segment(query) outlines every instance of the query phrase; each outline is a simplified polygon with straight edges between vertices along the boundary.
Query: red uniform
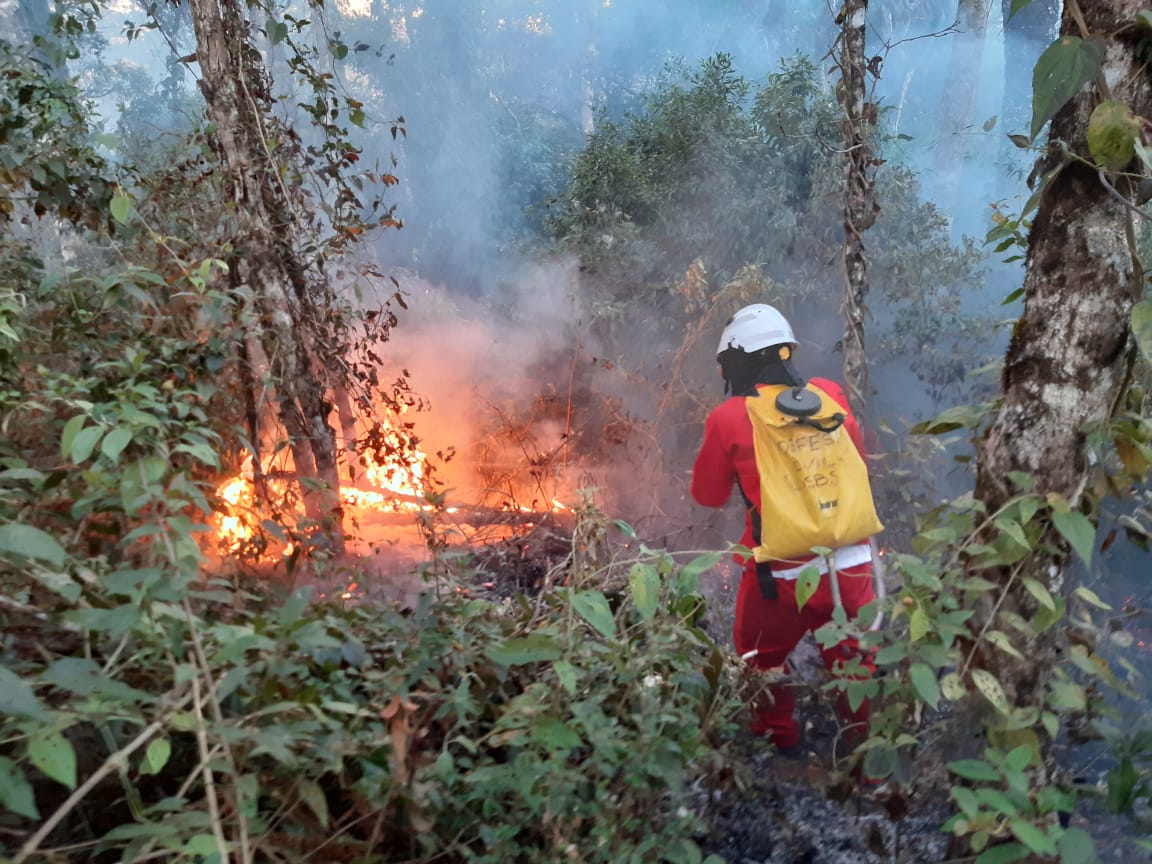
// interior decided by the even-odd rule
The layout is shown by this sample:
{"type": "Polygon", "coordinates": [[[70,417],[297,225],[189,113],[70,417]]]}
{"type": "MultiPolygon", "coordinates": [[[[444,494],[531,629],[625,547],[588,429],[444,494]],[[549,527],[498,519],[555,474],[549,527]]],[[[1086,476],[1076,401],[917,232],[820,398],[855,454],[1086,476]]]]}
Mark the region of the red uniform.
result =
{"type": "MultiPolygon", "coordinates": [[[[815,593],[799,611],[795,599],[796,578],[812,557],[772,566],[778,597],[765,600],[757,580],[755,560],[736,559],[745,566],[737,597],[734,637],[736,651],[742,655],[757,652],[748,660],[754,667],[765,670],[782,666],[802,637],[830,620],[834,606],[830,580],[825,574],[815,593]]],[[[728,502],[735,482],[759,512],[761,482],[756,467],[752,426],[743,397],[731,397],[716,407],[706,419],[704,440],[693,469],[691,489],[694,499],[703,506],[722,507],[728,502]]],[[[838,570],[841,599],[850,620],[874,597],[870,551],[865,543],[838,549],[836,559],[846,564],[838,570]]],[[[793,694],[788,686],[771,687],[772,704],[756,706],[751,730],[756,734],[770,736],[778,747],[791,747],[800,741],[795,719],[793,694]]],[[[841,388],[830,380],[815,378],[810,381],[844,408],[846,417],[844,426],[860,453],[865,455],[860,430],[841,388]]],[[[835,675],[839,662],[858,656],[865,667],[874,671],[870,656],[861,656],[856,639],[850,639],[822,651],[825,664],[835,675]]],[[[867,702],[857,712],[849,712],[846,699],[841,699],[841,715],[849,722],[862,725],[867,719],[867,702]]],[[[754,548],[752,515],[747,513],[741,544],[754,548]]]]}

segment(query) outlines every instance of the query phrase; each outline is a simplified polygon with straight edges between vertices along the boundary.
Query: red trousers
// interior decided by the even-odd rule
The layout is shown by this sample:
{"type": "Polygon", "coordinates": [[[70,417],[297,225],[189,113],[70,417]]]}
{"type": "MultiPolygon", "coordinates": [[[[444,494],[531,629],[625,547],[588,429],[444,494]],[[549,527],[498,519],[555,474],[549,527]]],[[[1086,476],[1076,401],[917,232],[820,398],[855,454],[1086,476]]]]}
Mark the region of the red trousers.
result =
{"type": "MultiPolygon", "coordinates": [[[[745,567],[738,591],[734,632],[735,649],[740,656],[757,651],[747,662],[762,671],[782,666],[804,635],[821,627],[831,619],[834,603],[829,574],[823,576],[816,591],[801,610],[797,609],[795,580],[774,579],[779,597],[768,601],[762,597],[753,562],[745,567]]],[[[768,736],[777,747],[792,747],[800,742],[799,732],[794,715],[794,696],[790,684],[779,684],[769,688],[770,699],[763,699],[753,707],[751,730],[754,734],[768,736]]],[[[871,565],[867,563],[839,571],[840,598],[851,621],[861,609],[875,598],[871,565]]],[[[870,675],[876,669],[869,654],[862,654],[856,639],[852,638],[821,651],[825,665],[833,675],[838,675],[843,662],[858,656],[870,675]]],[[[841,694],[837,708],[841,718],[859,738],[866,730],[868,705],[866,700],[856,711],[851,711],[845,694],[841,694]]]]}

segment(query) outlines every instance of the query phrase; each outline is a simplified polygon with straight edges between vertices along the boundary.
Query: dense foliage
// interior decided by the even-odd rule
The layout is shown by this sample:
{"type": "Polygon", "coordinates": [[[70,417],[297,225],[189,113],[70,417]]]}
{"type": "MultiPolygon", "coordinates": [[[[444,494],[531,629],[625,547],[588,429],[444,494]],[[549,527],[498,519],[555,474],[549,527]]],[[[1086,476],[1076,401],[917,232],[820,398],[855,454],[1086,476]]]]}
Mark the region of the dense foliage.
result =
{"type": "MultiPolygon", "coordinates": [[[[98,135],[83,95],[47,52],[0,43],[0,781],[0,853],[12,860],[268,859],[273,860],[700,862],[701,806],[722,764],[724,720],[735,717],[729,659],[700,629],[699,576],[721,557],[708,554],[681,566],[618,523],[624,542],[598,562],[580,557],[607,537],[607,520],[591,507],[580,511],[569,557],[537,597],[498,603],[430,593],[413,609],[312,601],[304,591],[284,597],[206,553],[207,526],[226,509],[214,489],[252,452],[283,454],[297,442],[265,395],[296,382],[272,361],[290,340],[282,312],[291,308],[303,372],[323,373],[323,419],[336,401],[399,409],[412,399],[402,383],[381,386],[381,345],[395,320],[388,305],[367,310],[352,295],[403,298],[376,272],[341,257],[367,230],[401,224],[389,204],[395,160],[360,171],[366,123],[403,146],[403,119],[377,109],[387,103],[356,58],[381,52],[391,21],[366,44],[269,8],[238,48],[258,103],[259,164],[225,165],[218,123],[207,122],[197,95],[179,85],[193,54],[171,59],[159,89],[125,68],[118,92],[128,103],[120,142],[98,135]],[[247,168],[269,200],[283,191],[275,257],[297,263],[296,305],[255,296],[237,176],[247,168]],[[161,142],[137,128],[153,102],[187,118],[161,142]],[[292,76],[292,100],[273,89],[256,44],[292,76]],[[278,112],[295,99],[307,122],[300,129],[278,112]]],[[[1010,476],[1018,494],[992,512],[970,496],[908,519],[919,530],[893,564],[901,590],[884,604],[888,629],[872,636],[882,676],[845,685],[850,698],[883,697],[861,759],[865,773],[910,786],[916,759],[962,727],[983,737],[946,754],[957,814],[946,827],[984,862],[1047,856],[1072,864],[1093,860],[1089,836],[1066,819],[1082,789],[1054,770],[1048,745],[1080,735],[1105,736],[1118,751],[1105,799],[1116,810],[1130,809],[1149,795],[1149,734],[1102,721],[1137,673],[1118,674],[1104,657],[1121,627],[1097,627],[1088,612],[1108,605],[1087,589],[1062,592],[1023,571],[1037,555],[1094,557],[1096,506],[1142,482],[1152,457],[1146,399],[1132,384],[1138,351],[1131,347],[1123,395],[1105,424],[1091,430],[1093,495],[1078,501],[1036,491],[1037,477],[1010,476]],[[1023,705],[990,670],[1044,634],[1056,634],[1061,658],[1023,705]]],[[[538,227],[582,265],[581,291],[599,339],[626,358],[659,356],[657,428],[696,421],[708,403],[695,370],[708,368],[718,324],[736,304],[764,298],[825,323],[838,320],[841,168],[835,148],[838,108],[813,62],[796,57],[760,83],[744,79],[725,54],[631,88],[635,112],[602,117],[538,227]],[[630,336],[659,320],[658,348],[630,336]]],[[[975,249],[947,242],[947,216],[920,200],[914,175],[897,164],[878,164],[881,214],[870,236],[879,364],[908,365],[937,397],[956,392],[984,325],[962,309],[961,287],[980,278],[975,249]]],[[[517,202],[556,192],[575,125],[542,107],[514,112],[502,105],[500,177],[514,179],[517,202]]],[[[316,538],[296,495],[264,489],[261,530],[248,553],[316,538]]],[[[950,411],[920,432],[985,431],[992,403],[950,411]]],[[[1152,171],[1131,114],[1119,110],[1122,152],[1098,161],[1143,160],[1127,181],[1152,171]]],[[[1035,201],[992,231],[1001,252],[1022,244],[1035,201]]],[[[450,561],[428,520],[435,569],[472,581],[473,565],[450,561]]],[[[489,233],[510,247],[538,241],[502,219],[489,233]]],[[[1134,312],[1135,342],[1151,353],[1148,301],[1134,312]]],[[[894,483],[904,502],[923,463],[911,459],[894,483]]],[[[185,27],[182,12],[163,8],[145,26],[185,27]]],[[[834,642],[858,624],[838,619],[817,638],[834,642]]],[[[453,27],[451,16],[428,15],[413,31],[453,27]]],[[[86,26],[65,15],[57,35],[81,37],[86,26]]],[[[1119,524],[1146,540],[1147,525],[1127,515],[1119,524]]],[[[311,561],[320,569],[329,551],[313,543],[311,561]]],[[[450,233],[458,218],[429,227],[450,233]]]]}
{"type": "MultiPolygon", "coordinates": [[[[557,570],[569,587],[510,604],[429,595],[414,609],[310,603],[306,591],[282,598],[210,552],[210,524],[227,507],[215,494],[221,473],[253,449],[258,422],[245,351],[262,320],[250,285],[236,280],[238,252],[223,237],[236,214],[220,205],[221,173],[211,125],[196,123],[152,167],[111,165],[100,156],[85,104],[72,83],[5,44],[8,163],[0,179],[10,227],[3,240],[4,282],[0,302],[0,607],[0,826],[0,853],[12,860],[308,860],[557,861],[579,852],[584,861],[699,862],[701,782],[718,768],[717,725],[729,714],[731,686],[722,654],[694,623],[701,613],[698,578],[716,556],[678,568],[669,555],[643,549],[625,561],[557,570]],[[609,577],[623,576],[622,589],[608,596],[599,589],[609,577]]],[[[326,344],[355,370],[391,317],[370,309],[350,343],[351,302],[320,293],[310,300],[326,344]]],[[[282,543],[301,535],[292,499],[268,498],[264,533],[282,543]]],[[[329,212],[327,241],[308,251],[323,270],[350,224],[329,212]]],[[[581,514],[577,532],[604,534],[603,518],[590,509],[581,514]]],[[[278,386],[274,368],[261,370],[261,386],[278,386]]],[[[354,152],[336,142],[333,159],[354,152]]]]}
{"type": "MultiPolygon", "coordinates": [[[[809,59],[794,56],[759,84],[742,77],[729,56],[719,53],[692,70],[676,64],[667,70],[637,113],[601,125],[576,160],[568,187],[549,223],[557,242],[578,254],[587,272],[582,284],[603,324],[655,315],[695,327],[719,300],[721,320],[749,297],[770,298],[790,312],[836,320],[842,276],[837,261],[843,238],[840,200],[844,169],[837,153],[840,110],[809,59]],[[746,267],[758,267],[769,282],[751,286],[751,293],[719,290],[746,267]],[[703,276],[702,291],[691,280],[703,276]]],[[[964,289],[978,280],[979,255],[971,242],[952,246],[945,215],[920,199],[915,176],[895,162],[883,166],[878,183],[879,219],[869,234],[871,279],[877,291],[877,362],[907,357],[939,396],[958,383],[978,332],[979,319],[960,311],[964,289]]]]}

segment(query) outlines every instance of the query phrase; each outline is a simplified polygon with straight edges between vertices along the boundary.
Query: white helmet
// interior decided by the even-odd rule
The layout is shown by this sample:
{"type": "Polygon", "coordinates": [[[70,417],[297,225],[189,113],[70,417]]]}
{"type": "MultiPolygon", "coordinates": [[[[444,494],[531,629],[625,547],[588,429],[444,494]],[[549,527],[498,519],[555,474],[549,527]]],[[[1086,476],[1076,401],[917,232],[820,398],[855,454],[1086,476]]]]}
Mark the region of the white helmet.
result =
{"type": "Polygon", "coordinates": [[[768,304],[753,304],[740,309],[728,321],[723,331],[717,351],[718,355],[729,349],[737,349],[751,353],[767,347],[784,344],[796,345],[796,340],[790,324],[778,310],[768,304]]]}

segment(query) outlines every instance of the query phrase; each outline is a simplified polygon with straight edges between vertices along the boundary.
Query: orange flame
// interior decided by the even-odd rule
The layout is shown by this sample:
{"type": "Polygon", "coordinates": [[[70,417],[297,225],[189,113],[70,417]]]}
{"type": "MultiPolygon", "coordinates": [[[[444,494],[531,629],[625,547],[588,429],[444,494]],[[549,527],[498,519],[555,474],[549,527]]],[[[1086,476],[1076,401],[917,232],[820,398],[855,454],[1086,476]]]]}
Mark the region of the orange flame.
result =
{"type": "MultiPolygon", "coordinates": [[[[373,513],[417,513],[437,509],[427,501],[428,459],[421,447],[393,425],[381,423],[369,429],[361,436],[358,460],[361,466],[356,485],[340,488],[340,500],[353,525],[368,522],[373,513]]],[[[215,520],[215,530],[220,550],[227,555],[254,550],[249,546],[261,531],[264,519],[253,477],[252,462],[248,460],[239,474],[221,482],[215,493],[224,505],[215,520]]],[[[267,480],[269,488],[277,494],[287,497],[290,485],[283,479],[267,480]]],[[[573,508],[553,497],[544,507],[554,512],[573,512],[573,508]]],[[[292,553],[293,547],[290,543],[278,556],[275,550],[269,550],[260,556],[270,561],[292,553]]],[[[539,508],[517,505],[512,508],[525,513],[537,513],[539,508]]],[[[460,512],[457,506],[442,507],[444,514],[452,515],[460,512]]],[[[263,466],[265,476],[277,477],[270,463],[263,466]]],[[[410,530],[393,524],[387,530],[398,532],[410,530]]],[[[282,463],[286,455],[282,449],[276,458],[282,463]]],[[[523,528],[530,529],[535,522],[523,523],[523,528]]],[[[279,463],[280,477],[286,467],[279,463]]],[[[267,457],[264,462],[271,463],[273,457],[267,457]]]]}

